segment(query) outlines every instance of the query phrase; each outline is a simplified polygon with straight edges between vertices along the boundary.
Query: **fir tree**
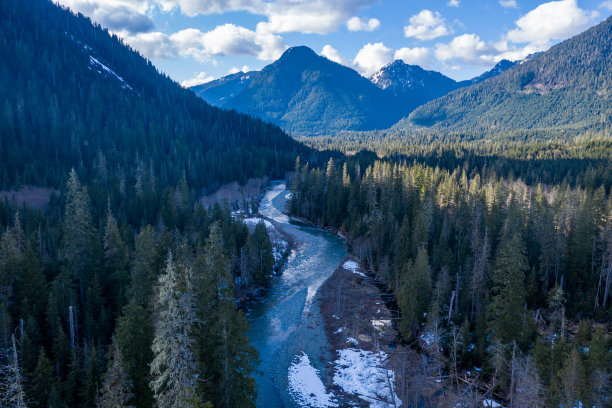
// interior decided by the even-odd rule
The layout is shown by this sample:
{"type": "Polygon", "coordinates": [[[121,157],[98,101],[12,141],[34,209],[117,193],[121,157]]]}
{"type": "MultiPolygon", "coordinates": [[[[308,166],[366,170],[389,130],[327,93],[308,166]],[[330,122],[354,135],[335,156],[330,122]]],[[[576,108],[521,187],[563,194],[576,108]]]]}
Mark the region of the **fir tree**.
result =
{"type": "Polygon", "coordinates": [[[193,331],[197,324],[197,320],[193,290],[191,281],[191,269],[183,265],[176,265],[169,253],[165,271],[159,278],[155,306],[155,324],[152,348],[154,356],[151,366],[151,372],[152,380],[150,384],[157,406],[161,408],[186,408],[193,399],[196,392],[197,364],[193,352],[194,343],[193,331]]]}
{"type": "Polygon", "coordinates": [[[109,367],[105,375],[100,397],[97,404],[97,408],[134,408],[129,403],[134,396],[131,392],[132,388],[132,384],[124,367],[122,353],[117,343],[114,343],[111,358],[109,362],[109,367]]]}

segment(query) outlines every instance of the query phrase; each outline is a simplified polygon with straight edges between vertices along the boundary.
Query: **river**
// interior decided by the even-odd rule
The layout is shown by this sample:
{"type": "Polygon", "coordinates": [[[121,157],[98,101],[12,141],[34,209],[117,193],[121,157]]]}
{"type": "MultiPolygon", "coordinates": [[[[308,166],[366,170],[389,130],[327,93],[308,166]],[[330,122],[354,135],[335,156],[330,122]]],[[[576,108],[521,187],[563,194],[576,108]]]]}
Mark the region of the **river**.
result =
{"type": "Polygon", "coordinates": [[[345,242],[336,234],[295,221],[283,214],[289,192],[284,183],[274,183],[271,190],[267,191],[260,205],[260,214],[293,237],[295,245],[280,276],[274,282],[264,298],[250,305],[247,315],[251,325],[249,336],[251,342],[258,350],[261,361],[259,368],[260,374],[256,376],[258,390],[257,407],[266,408],[285,407],[290,408],[298,406],[288,389],[288,369],[294,360],[305,352],[314,368],[318,369],[324,382],[327,374],[326,362],[332,361],[322,319],[316,299],[317,292],[322,283],[330,276],[347,254],[345,242]]]}

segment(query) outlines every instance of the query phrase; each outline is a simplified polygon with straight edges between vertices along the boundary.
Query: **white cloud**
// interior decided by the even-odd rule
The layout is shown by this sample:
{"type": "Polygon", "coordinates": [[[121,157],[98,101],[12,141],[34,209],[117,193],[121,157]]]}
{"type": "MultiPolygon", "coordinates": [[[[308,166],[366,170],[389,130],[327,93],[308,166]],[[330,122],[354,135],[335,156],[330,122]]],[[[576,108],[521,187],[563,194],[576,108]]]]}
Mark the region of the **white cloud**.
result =
{"type": "Polygon", "coordinates": [[[485,43],[475,34],[462,34],[464,35],[454,37],[448,44],[437,44],[435,51],[435,55],[437,59],[444,62],[449,61],[459,61],[471,64],[487,64],[491,62],[485,57],[483,57],[490,50],[485,43]]]}
{"type": "Polygon", "coordinates": [[[181,82],[181,85],[186,88],[188,88],[194,86],[203,84],[214,80],[214,77],[210,76],[206,76],[206,72],[201,72],[195,77],[181,82]]]}
{"type": "Polygon", "coordinates": [[[439,12],[433,12],[429,10],[423,10],[417,14],[412,16],[409,21],[409,25],[404,27],[404,33],[406,37],[416,38],[420,40],[429,40],[450,34],[451,30],[447,26],[445,20],[439,12]]]}
{"type": "Polygon", "coordinates": [[[361,19],[358,17],[354,16],[347,21],[347,27],[349,31],[373,31],[380,27],[380,20],[373,18],[369,19],[361,19]]]}
{"type": "Polygon", "coordinates": [[[241,68],[233,67],[228,71],[228,74],[234,74],[240,72],[245,73],[250,71],[251,70],[249,66],[245,65],[241,68]]]}
{"type": "Polygon", "coordinates": [[[596,12],[588,12],[579,8],[577,4],[577,0],[563,0],[559,1],[554,1],[542,4],[531,11],[516,21],[516,28],[508,32],[506,36],[507,40],[516,43],[529,43],[533,46],[542,50],[548,48],[553,40],[562,40],[579,33],[585,30],[598,15],[596,12]]]}
{"type": "Polygon", "coordinates": [[[68,7],[73,11],[82,13],[103,26],[113,31],[127,31],[131,33],[135,33],[146,32],[152,30],[154,26],[153,22],[149,15],[152,5],[149,0],[59,0],[59,4],[68,7]]]}
{"type": "Polygon", "coordinates": [[[330,45],[325,45],[320,54],[330,60],[340,64],[345,64],[344,59],[340,54],[337,49],[336,49],[330,45]]]}
{"type": "Polygon", "coordinates": [[[603,2],[599,5],[599,8],[603,8],[608,10],[611,11],[612,11],[612,0],[607,0],[603,2]]]}
{"type": "Polygon", "coordinates": [[[500,0],[499,2],[502,7],[507,8],[516,8],[517,6],[517,4],[516,0],[500,0]]]}
{"type": "Polygon", "coordinates": [[[193,16],[201,14],[213,14],[234,11],[244,11],[257,15],[267,16],[267,21],[258,24],[258,32],[280,33],[291,32],[326,34],[336,30],[358,11],[373,4],[377,0],[338,0],[334,1],[322,0],[275,0],[271,1],[257,0],[154,0],[166,11],[177,9],[189,16],[193,16]]]}
{"type": "Polygon", "coordinates": [[[431,53],[429,49],[424,47],[420,47],[410,48],[405,47],[397,50],[394,55],[394,59],[400,59],[409,64],[418,65],[422,67],[427,67],[431,65],[431,53]]]}
{"type": "Polygon", "coordinates": [[[460,5],[460,1],[458,0],[450,0],[447,2],[447,6],[452,7],[459,7],[460,5]]]}
{"type": "Polygon", "coordinates": [[[177,56],[186,57],[191,57],[201,62],[210,62],[211,57],[227,55],[242,56],[253,56],[261,60],[268,61],[278,59],[287,46],[283,39],[276,35],[256,32],[231,24],[224,24],[208,32],[204,32],[193,28],[187,29],[168,35],[158,32],[131,35],[127,33],[123,33],[126,42],[142,52],[146,56],[153,59],[173,58],[177,56]]]}
{"type": "Polygon", "coordinates": [[[157,32],[132,34],[125,32],[119,34],[126,42],[141,53],[141,54],[150,59],[167,59],[176,58],[178,55],[175,45],[165,33],[157,32]]]}
{"type": "Polygon", "coordinates": [[[368,76],[373,74],[385,65],[393,61],[394,55],[394,51],[386,46],[381,42],[377,43],[369,43],[360,49],[353,62],[356,69],[364,76],[368,76]]]}

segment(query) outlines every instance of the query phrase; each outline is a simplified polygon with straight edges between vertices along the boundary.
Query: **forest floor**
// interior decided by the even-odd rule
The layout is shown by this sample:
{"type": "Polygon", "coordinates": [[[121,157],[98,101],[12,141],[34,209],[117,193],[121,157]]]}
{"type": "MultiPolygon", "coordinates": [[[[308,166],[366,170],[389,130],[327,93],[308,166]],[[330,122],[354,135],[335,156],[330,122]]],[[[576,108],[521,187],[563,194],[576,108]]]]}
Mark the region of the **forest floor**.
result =
{"type": "Polygon", "coordinates": [[[347,257],[321,287],[319,297],[327,337],[336,360],[332,362],[329,372],[334,372],[331,389],[336,395],[343,394],[346,400],[351,401],[353,406],[366,406],[377,407],[400,406],[401,402],[395,393],[394,372],[388,369],[389,364],[388,358],[395,346],[397,340],[396,333],[392,323],[392,313],[385,305],[373,278],[362,272],[357,261],[347,257]]]}

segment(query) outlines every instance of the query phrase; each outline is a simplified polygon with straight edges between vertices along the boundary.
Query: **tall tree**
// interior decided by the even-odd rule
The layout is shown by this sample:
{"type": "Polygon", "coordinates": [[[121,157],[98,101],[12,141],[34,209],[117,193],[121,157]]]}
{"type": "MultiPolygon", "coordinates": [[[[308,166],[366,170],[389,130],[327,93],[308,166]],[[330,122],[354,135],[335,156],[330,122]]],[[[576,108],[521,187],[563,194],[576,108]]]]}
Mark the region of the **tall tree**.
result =
{"type": "Polygon", "coordinates": [[[521,330],[526,295],[524,281],[524,273],[527,267],[524,247],[520,233],[516,232],[509,237],[504,237],[497,250],[491,274],[492,285],[491,292],[490,319],[495,335],[502,343],[506,344],[517,338],[521,330]]]}
{"type": "Polygon", "coordinates": [[[152,346],[154,357],[150,367],[152,379],[150,384],[157,406],[161,408],[185,408],[190,406],[189,402],[194,400],[196,390],[196,380],[198,372],[197,363],[193,351],[194,343],[193,334],[198,321],[196,314],[196,308],[191,279],[192,272],[190,267],[180,264],[175,264],[172,254],[168,255],[165,272],[159,277],[155,307],[155,317],[154,336],[152,346]]]}
{"type": "Polygon", "coordinates": [[[134,408],[129,403],[134,396],[131,391],[132,389],[132,383],[129,378],[124,366],[122,353],[117,343],[114,343],[111,358],[109,362],[109,367],[105,375],[104,382],[102,386],[100,397],[97,404],[97,408],[134,408]]]}

